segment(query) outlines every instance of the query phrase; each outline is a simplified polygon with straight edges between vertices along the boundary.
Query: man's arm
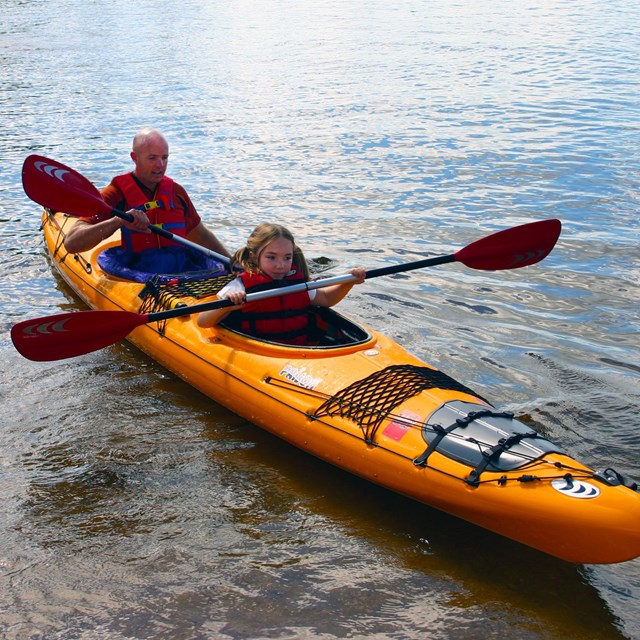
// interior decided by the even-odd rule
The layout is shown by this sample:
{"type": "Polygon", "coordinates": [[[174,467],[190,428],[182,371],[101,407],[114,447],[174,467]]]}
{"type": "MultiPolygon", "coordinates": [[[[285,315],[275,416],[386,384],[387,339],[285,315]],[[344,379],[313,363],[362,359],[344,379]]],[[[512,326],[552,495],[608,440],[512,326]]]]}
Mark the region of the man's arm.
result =
{"type": "Polygon", "coordinates": [[[78,220],[66,236],[64,240],[64,245],[67,251],[71,253],[78,253],[84,251],[90,250],[103,240],[107,238],[120,229],[122,220],[118,218],[111,218],[106,220],[92,224],[84,220],[78,220]]]}
{"type": "Polygon", "coordinates": [[[134,219],[131,223],[125,221],[121,218],[116,216],[92,224],[88,221],[84,219],[79,219],[66,236],[64,240],[64,245],[68,252],[75,253],[90,250],[103,240],[109,237],[123,226],[138,231],[146,233],[152,233],[149,229],[149,220],[144,212],[137,210],[131,210],[127,213],[133,215],[134,219]]]}

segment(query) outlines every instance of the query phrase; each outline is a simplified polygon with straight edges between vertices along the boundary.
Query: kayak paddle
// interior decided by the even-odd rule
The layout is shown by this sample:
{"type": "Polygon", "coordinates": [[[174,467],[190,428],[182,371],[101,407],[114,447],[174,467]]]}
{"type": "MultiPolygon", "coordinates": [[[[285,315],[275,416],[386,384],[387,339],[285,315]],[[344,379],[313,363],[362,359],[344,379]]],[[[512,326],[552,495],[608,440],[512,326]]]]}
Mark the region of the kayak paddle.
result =
{"type": "MultiPolygon", "coordinates": [[[[98,190],[89,180],[73,169],[54,160],[37,155],[30,155],[24,160],[22,172],[23,187],[28,197],[45,208],[63,212],[73,216],[84,217],[102,213],[109,213],[129,222],[134,221],[132,215],[108,205],[98,190]]],[[[148,228],[151,232],[190,248],[229,265],[229,258],[159,227],[150,224],[148,228]]]]}
{"type": "MultiPolygon", "coordinates": [[[[223,299],[158,312],[143,314],[126,311],[106,310],[76,311],[28,320],[15,324],[10,331],[15,348],[26,358],[36,361],[48,361],[64,359],[88,353],[110,345],[124,338],[137,327],[145,324],[234,305],[229,299],[223,299]]],[[[555,218],[526,224],[500,231],[472,243],[453,254],[416,261],[367,271],[366,279],[458,261],[471,268],[482,270],[508,270],[535,264],[548,255],[555,245],[561,230],[561,222],[555,218]]],[[[246,298],[248,302],[354,281],[355,277],[350,274],[248,294],[246,298]]]]}

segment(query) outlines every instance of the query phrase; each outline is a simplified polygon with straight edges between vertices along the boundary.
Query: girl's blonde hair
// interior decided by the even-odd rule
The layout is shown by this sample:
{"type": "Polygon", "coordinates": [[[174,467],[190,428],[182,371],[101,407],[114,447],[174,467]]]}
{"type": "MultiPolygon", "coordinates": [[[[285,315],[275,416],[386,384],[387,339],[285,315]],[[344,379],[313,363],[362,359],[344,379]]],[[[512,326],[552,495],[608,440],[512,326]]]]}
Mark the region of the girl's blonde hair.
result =
{"type": "Polygon", "coordinates": [[[258,265],[261,254],[268,244],[277,239],[282,237],[291,242],[293,247],[293,266],[297,267],[306,282],[309,278],[309,271],[307,262],[301,250],[296,244],[293,236],[287,228],[279,224],[267,223],[262,223],[255,227],[248,239],[246,246],[238,250],[232,258],[232,264],[240,265],[243,269],[249,273],[258,273],[261,271],[258,265]]]}

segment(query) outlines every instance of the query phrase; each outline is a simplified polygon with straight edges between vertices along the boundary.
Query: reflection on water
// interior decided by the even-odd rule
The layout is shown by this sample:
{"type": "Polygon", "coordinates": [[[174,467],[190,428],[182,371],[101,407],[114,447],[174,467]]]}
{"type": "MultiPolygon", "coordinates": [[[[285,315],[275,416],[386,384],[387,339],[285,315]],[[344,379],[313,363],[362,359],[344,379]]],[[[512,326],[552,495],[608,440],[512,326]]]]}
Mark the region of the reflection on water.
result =
{"type": "Polygon", "coordinates": [[[37,207],[23,195],[19,168],[29,152],[51,156],[77,169],[100,187],[128,168],[131,138],[139,126],[153,123],[165,132],[171,144],[170,174],[186,186],[202,216],[231,249],[241,245],[255,223],[269,218],[290,226],[306,253],[332,276],[355,264],[374,267],[450,253],[493,231],[536,219],[558,216],[564,229],[555,251],[541,265],[521,271],[479,273],[455,264],[366,282],[340,304],[343,311],[399,341],[411,351],[542,429],[575,456],[596,467],[611,466],[637,479],[640,348],[637,340],[640,293],[637,146],[636,46],[640,16],[636,4],[523,2],[297,2],[171,2],[56,3],[4,1],[0,43],[0,176],[3,277],[0,281],[3,427],[0,451],[0,635],[9,638],[117,638],[409,637],[638,638],[639,560],[609,567],[573,567],[378,489],[301,454],[217,406],[125,344],[62,363],[31,363],[20,358],[9,343],[8,330],[17,320],[81,307],[44,258],[37,207]]]}
{"type": "MultiPolygon", "coordinates": [[[[356,630],[362,633],[423,634],[444,623],[448,633],[482,633],[489,619],[496,634],[515,624],[530,629],[530,637],[544,637],[551,629],[556,636],[610,631],[614,619],[596,591],[576,568],[374,487],[312,459],[231,416],[213,413],[207,400],[170,378],[155,385],[174,414],[168,416],[147,406],[143,420],[127,422],[126,434],[115,419],[109,430],[95,418],[101,412],[111,412],[111,403],[90,409],[72,432],[51,434],[22,462],[31,478],[19,523],[18,532],[46,554],[38,582],[41,596],[54,597],[53,617],[107,619],[109,630],[138,637],[142,626],[146,637],[163,636],[162,620],[169,617],[185,634],[217,620],[226,622],[213,632],[239,638],[262,636],[270,629],[315,629],[340,637],[356,630]],[[589,613],[579,624],[574,618],[575,606],[589,613]],[[174,417],[181,426],[179,434],[167,427],[174,417]],[[57,593],[59,582],[69,585],[69,592],[57,593]],[[56,572],[43,572],[53,562],[56,572]]],[[[133,350],[124,350],[90,387],[109,385],[106,377],[147,385],[149,375],[116,370],[140,356],[133,350]]],[[[139,395],[130,394],[120,406],[122,419],[139,414],[139,395]]]]}

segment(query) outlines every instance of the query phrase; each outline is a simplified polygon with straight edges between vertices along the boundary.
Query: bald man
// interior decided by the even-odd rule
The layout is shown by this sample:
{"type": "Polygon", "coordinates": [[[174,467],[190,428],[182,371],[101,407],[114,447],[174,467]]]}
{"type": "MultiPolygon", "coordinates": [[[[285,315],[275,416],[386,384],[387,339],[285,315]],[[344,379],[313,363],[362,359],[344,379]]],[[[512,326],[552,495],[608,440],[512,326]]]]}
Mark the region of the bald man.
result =
{"type": "MultiPolygon", "coordinates": [[[[159,225],[171,232],[223,255],[229,257],[229,253],[212,231],[205,226],[185,190],[182,186],[165,175],[169,157],[169,146],[163,135],[154,128],[144,128],[135,135],[130,156],[135,166],[132,172],[115,177],[101,193],[105,201],[112,207],[128,213],[135,218],[131,223],[107,212],[79,219],[64,240],[65,249],[72,253],[89,250],[120,228],[123,254],[139,256],[150,249],[156,251],[146,256],[154,258],[147,267],[157,263],[155,271],[165,272],[157,250],[169,245],[177,252],[176,244],[148,231],[149,224],[159,225]]],[[[189,270],[187,263],[179,270],[189,270]]],[[[176,265],[171,262],[174,272],[176,265]]]]}

